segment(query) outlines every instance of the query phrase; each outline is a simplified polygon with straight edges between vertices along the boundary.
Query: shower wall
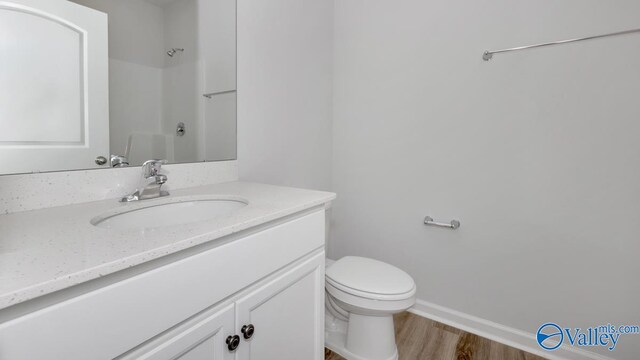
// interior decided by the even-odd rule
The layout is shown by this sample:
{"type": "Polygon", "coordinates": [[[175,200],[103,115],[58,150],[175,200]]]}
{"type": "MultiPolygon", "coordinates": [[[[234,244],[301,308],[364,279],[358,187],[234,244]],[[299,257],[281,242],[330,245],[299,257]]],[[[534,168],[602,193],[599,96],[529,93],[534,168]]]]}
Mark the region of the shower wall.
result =
{"type": "Polygon", "coordinates": [[[201,75],[199,63],[198,32],[198,0],[178,0],[163,7],[164,13],[164,37],[165,51],[174,48],[184,48],[185,52],[178,52],[172,57],[164,55],[163,88],[163,115],[162,124],[166,134],[174,134],[178,123],[184,122],[186,130],[185,135],[180,137],[174,136],[175,162],[184,162],[203,158],[198,152],[198,135],[201,123],[198,106],[203,101],[201,91],[198,85],[201,75]]]}

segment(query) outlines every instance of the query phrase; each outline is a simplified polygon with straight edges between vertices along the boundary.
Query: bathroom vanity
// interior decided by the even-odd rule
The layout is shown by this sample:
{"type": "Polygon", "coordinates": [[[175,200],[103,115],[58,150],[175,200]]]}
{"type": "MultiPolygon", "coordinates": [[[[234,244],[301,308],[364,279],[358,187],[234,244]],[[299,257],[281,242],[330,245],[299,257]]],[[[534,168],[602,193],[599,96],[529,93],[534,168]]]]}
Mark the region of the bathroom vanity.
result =
{"type": "Polygon", "coordinates": [[[8,175],[0,189],[0,300],[0,360],[201,359],[321,360],[323,356],[325,207],[335,198],[335,194],[232,181],[210,185],[218,176],[211,161],[229,162],[237,157],[236,94],[236,0],[133,0],[116,2],[108,0],[8,0],[0,3],[5,57],[0,77],[21,86],[0,90],[1,97],[9,100],[0,109],[0,123],[12,128],[0,141],[0,175],[8,175]],[[160,164],[194,163],[175,167],[166,175],[160,172],[160,164]],[[158,199],[148,199],[148,185],[157,186],[158,199]],[[40,173],[79,170],[75,173],[40,173]],[[166,184],[171,194],[159,189],[166,184]]]}
{"type": "Polygon", "coordinates": [[[322,359],[324,344],[324,283],[325,207],[335,198],[335,194],[249,183],[233,182],[175,191],[168,197],[131,204],[123,204],[110,200],[18,213],[0,216],[0,360],[47,359],[81,360],[92,359],[292,359],[322,359]],[[155,225],[119,227],[118,221],[101,228],[100,221],[135,210],[159,209],[168,204],[186,206],[176,211],[188,211],[189,203],[200,201],[237,201],[245,204],[194,222],[170,223],[162,219],[155,225]]]}

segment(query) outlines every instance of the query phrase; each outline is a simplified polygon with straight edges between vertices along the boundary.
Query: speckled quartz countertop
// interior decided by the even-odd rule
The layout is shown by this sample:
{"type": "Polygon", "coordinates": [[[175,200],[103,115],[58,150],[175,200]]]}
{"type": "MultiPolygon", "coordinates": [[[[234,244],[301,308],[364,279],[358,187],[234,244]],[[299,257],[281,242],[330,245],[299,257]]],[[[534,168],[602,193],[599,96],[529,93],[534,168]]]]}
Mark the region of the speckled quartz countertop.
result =
{"type": "Polygon", "coordinates": [[[171,196],[160,199],[148,200],[133,205],[160,203],[183,196],[215,196],[244,199],[248,202],[247,206],[208,221],[177,226],[148,229],[141,231],[127,231],[99,228],[90,223],[92,218],[117,209],[121,209],[132,204],[119,204],[115,199],[17,213],[0,216],[0,309],[60,290],[204,243],[301,211],[328,203],[336,197],[333,193],[281,187],[253,183],[232,182],[172,191],[171,196]]]}

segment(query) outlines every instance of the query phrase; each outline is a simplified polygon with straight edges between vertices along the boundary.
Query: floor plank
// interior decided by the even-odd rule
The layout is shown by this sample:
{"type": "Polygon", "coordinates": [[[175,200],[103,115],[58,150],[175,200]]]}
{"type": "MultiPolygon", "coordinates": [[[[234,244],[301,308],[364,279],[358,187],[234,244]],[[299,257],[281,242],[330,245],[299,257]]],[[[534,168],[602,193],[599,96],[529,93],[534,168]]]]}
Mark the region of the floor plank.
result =
{"type": "MultiPolygon", "coordinates": [[[[395,327],[399,356],[399,360],[544,360],[544,358],[465,332],[459,329],[424,318],[410,313],[406,312],[395,315],[395,327]]],[[[346,360],[326,348],[325,353],[325,360],[346,360]]]]}

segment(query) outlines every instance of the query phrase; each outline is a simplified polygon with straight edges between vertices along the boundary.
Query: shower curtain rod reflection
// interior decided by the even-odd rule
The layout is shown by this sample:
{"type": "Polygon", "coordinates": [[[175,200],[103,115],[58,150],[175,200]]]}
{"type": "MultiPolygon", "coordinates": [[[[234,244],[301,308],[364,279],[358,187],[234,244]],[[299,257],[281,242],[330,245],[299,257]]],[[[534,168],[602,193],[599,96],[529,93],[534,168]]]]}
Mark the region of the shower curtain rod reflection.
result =
{"type": "Polygon", "coordinates": [[[494,54],[504,53],[509,52],[549,46],[558,45],[569,43],[577,42],[602,38],[607,37],[623,35],[635,33],[640,33],[640,28],[636,29],[622,31],[599,35],[558,41],[531,45],[497,50],[488,50],[484,52],[483,57],[484,60],[487,61],[491,60],[494,54]]]}

